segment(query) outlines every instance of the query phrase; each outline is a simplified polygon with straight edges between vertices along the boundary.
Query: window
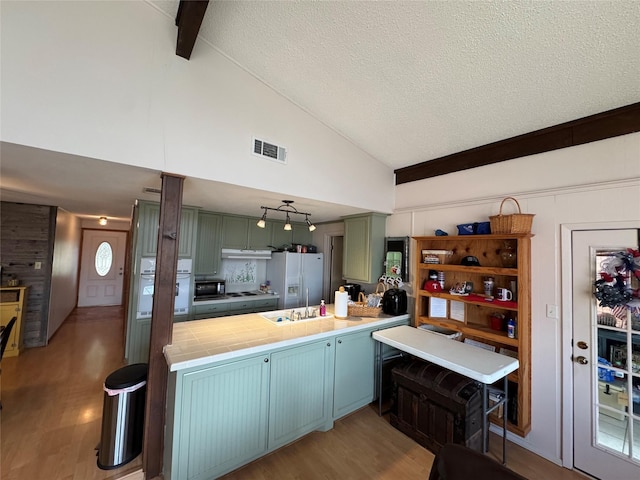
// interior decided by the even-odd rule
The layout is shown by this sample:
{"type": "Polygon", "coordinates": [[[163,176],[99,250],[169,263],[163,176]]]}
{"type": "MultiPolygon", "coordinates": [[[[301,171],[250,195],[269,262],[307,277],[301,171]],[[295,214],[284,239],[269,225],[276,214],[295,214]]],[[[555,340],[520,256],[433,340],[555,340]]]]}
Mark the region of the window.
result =
{"type": "Polygon", "coordinates": [[[106,241],[101,243],[98,247],[96,251],[95,258],[95,267],[96,271],[99,276],[103,277],[107,275],[111,269],[113,260],[113,253],[111,245],[106,241]]]}

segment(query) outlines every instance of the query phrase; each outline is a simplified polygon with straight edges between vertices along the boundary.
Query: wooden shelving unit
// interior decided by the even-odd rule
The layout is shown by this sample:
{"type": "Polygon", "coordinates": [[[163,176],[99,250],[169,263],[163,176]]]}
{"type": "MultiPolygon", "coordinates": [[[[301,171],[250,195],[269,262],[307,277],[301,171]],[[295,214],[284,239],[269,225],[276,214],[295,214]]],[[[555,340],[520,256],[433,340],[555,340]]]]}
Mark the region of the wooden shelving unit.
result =
{"type": "MultiPolygon", "coordinates": [[[[530,256],[531,234],[494,234],[489,235],[412,237],[415,242],[416,262],[414,289],[415,295],[415,327],[427,324],[461,332],[464,339],[470,339],[492,346],[499,354],[502,347],[518,357],[520,368],[508,377],[510,384],[510,395],[516,400],[510,407],[516,406],[516,415],[508,421],[508,430],[524,437],[531,429],[530,315],[531,307],[530,290],[530,275],[531,265],[530,256]],[[494,277],[495,287],[511,288],[515,284],[514,301],[490,300],[482,296],[484,277],[494,277]],[[497,313],[516,319],[516,338],[508,338],[506,330],[491,329],[491,316],[497,313]],[[445,273],[443,292],[433,292],[423,289],[431,270],[445,273]],[[442,256],[440,264],[423,263],[422,250],[441,250],[450,251],[452,255],[442,256]],[[516,252],[518,265],[514,268],[504,268],[501,255],[508,246],[516,252]],[[454,284],[473,281],[473,291],[466,296],[448,293],[454,284]],[[446,300],[446,316],[431,316],[430,307],[431,299],[446,300]],[[467,256],[476,256],[481,266],[463,266],[460,261],[467,256]],[[451,318],[451,302],[457,302],[458,312],[457,319],[451,318]],[[460,311],[464,314],[461,320],[460,311]]],[[[502,421],[493,415],[491,420],[501,425],[502,421]]]]}

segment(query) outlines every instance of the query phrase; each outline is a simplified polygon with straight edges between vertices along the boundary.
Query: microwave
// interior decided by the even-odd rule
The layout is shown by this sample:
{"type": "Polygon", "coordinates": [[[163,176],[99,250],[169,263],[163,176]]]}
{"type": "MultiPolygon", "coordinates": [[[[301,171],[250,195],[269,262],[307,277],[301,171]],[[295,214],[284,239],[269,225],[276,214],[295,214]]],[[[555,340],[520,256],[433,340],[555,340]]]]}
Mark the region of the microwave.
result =
{"type": "Polygon", "coordinates": [[[223,298],[226,293],[226,286],[224,280],[195,280],[194,297],[194,301],[199,301],[223,298]]]}

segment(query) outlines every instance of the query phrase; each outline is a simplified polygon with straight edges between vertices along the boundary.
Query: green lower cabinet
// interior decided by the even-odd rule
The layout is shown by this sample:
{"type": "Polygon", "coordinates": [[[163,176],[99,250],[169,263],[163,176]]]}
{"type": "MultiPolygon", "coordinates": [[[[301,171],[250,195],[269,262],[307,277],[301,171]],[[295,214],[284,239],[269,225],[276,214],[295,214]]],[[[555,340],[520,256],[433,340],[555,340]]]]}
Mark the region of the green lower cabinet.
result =
{"type": "Polygon", "coordinates": [[[333,356],[333,338],[322,341],[273,353],[271,359],[268,448],[271,450],[291,442],[305,434],[319,429],[324,430],[331,428],[330,402],[333,356]]]}
{"type": "Polygon", "coordinates": [[[147,363],[149,360],[150,336],[151,326],[151,318],[146,319],[134,319],[130,329],[131,337],[127,339],[127,349],[126,356],[128,364],[141,363],[147,363]]]}
{"type": "Polygon", "coordinates": [[[333,399],[333,418],[337,419],[350,413],[372,402],[374,397],[375,377],[374,367],[375,345],[371,330],[342,336],[336,338],[335,359],[335,371],[333,399]]]}
{"type": "Polygon", "coordinates": [[[177,427],[172,442],[167,444],[167,448],[171,448],[170,474],[165,477],[174,480],[202,480],[215,478],[263,455],[267,450],[267,428],[269,367],[268,354],[240,361],[185,374],[177,379],[174,409],[176,417],[170,422],[177,427]]]}

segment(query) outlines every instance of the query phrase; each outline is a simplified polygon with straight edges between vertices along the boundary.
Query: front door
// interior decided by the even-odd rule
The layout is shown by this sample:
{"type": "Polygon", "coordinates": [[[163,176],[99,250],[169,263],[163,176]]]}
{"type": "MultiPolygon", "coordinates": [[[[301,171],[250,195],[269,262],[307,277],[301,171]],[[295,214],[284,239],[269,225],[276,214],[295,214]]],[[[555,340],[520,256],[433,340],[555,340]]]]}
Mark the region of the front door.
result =
{"type": "Polygon", "coordinates": [[[574,467],[600,479],[625,480],[640,478],[640,310],[616,300],[618,294],[629,288],[638,288],[638,280],[633,278],[634,265],[627,269],[624,255],[629,247],[638,250],[638,229],[617,230],[574,231],[572,240],[573,286],[573,335],[572,350],[574,387],[573,391],[574,467]],[[594,287],[594,282],[603,277],[603,273],[612,272],[614,280],[594,287]]]}
{"type": "Polygon", "coordinates": [[[124,266],[127,232],[121,231],[83,230],[83,236],[78,301],[78,307],[122,305],[124,266]]]}

